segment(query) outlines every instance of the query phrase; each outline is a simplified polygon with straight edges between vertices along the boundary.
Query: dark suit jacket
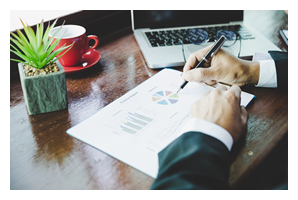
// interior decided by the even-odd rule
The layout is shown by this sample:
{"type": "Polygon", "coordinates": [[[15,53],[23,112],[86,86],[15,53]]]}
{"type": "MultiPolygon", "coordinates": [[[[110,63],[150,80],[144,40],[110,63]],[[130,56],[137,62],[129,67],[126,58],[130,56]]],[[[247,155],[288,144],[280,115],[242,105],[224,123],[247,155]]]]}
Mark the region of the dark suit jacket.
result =
{"type": "Polygon", "coordinates": [[[278,89],[287,90],[288,88],[288,54],[287,52],[269,51],[269,53],[273,59],[275,63],[277,75],[277,85],[278,89]]]}
{"type": "Polygon", "coordinates": [[[159,153],[159,172],[157,177],[150,189],[228,189],[228,182],[230,165],[229,152],[226,146],[218,140],[205,134],[196,132],[189,132],[185,133],[174,141],[159,153]]]}
{"type": "MultiPolygon", "coordinates": [[[[186,132],[174,141],[159,153],[159,170],[157,178],[151,187],[151,189],[229,189],[228,181],[230,166],[230,153],[225,145],[215,138],[200,132],[186,132]]],[[[269,52],[271,56],[275,61],[276,66],[278,87],[280,89],[287,89],[288,85],[288,68],[287,53],[281,52],[269,52]]]]}

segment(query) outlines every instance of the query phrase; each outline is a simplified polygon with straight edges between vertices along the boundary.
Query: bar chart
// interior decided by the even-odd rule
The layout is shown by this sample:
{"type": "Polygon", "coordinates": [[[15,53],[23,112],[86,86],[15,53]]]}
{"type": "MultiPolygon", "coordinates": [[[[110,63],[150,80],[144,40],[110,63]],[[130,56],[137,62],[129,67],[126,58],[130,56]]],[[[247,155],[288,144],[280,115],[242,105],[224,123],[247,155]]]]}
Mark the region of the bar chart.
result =
{"type": "Polygon", "coordinates": [[[143,129],[145,127],[151,122],[153,121],[153,119],[149,117],[140,114],[133,112],[135,113],[128,112],[126,115],[125,119],[121,120],[122,123],[119,125],[123,131],[124,131],[131,134],[135,134],[139,131],[143,129]]]}
{"type": "Polygon", "coordinates": [[[125,135],[129,136],[136,135],[142,131],[155,121],[153,116],[157,114],[154,110],[150,113],[153,113],[154,115],[141,112],[137,109],[134,111],[130,112],[128,111],[119,113],[119,115],[114,118],[104,126],[111,128],[113,132],[114,133],[118,135],[125,135]]]}

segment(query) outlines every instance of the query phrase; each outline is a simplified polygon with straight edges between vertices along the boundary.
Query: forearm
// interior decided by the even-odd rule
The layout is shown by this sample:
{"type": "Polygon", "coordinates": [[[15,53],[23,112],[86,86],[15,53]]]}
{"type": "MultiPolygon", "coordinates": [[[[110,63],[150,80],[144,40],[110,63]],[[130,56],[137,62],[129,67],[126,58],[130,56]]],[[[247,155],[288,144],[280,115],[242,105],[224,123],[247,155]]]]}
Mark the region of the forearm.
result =
{"type": "Polygon", "coordinates": [[[242,71],[244,76],[246,76],[246,83],[242,84],[245,85],[252,84],[257,85],[259,80],[260,74],[260,63],[256,61],[251,61],[241,60],[241,65],[242,71]]]}

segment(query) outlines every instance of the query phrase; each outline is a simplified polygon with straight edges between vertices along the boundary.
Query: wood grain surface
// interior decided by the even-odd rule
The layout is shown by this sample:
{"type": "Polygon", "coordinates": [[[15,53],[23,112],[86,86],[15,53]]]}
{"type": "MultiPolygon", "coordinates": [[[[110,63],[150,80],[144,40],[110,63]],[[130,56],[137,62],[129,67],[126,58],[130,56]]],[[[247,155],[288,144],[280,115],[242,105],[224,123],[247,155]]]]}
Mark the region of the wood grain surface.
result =
{"type": "MultiPolygon", "coordinates": [[[[94,66],[83,71],[66,75],[66,80],[68,96],[68,109],[54,112],[31,116],[27,112],[18,75],[11,75],[10,80],[10,189],[136,189],[140,190],[149,189],[154,179],[106,154],[68,135],[66,130],[87,118],[152,76],[159,71],[148,68],[131,30],[126,30],[117,35],[102,41],[97,49],[101,54],[101,60],[94,66]]],[[[249,114],[248,131],[245,141],[234,146],[232,152],[233,158],[231,167],[230,184],[233,189],[237,189],[255,170],[288,132],[288,93],[274,89],[258,88],[248,86],[241,89],[257,96],[247,109],[249,114]],[[249,155],[250,150],[253,154],[249,155]]],[[[267,37],[271,41],[286,52],[287,48],[278,33],[279,28],[288,29],[288,18],[284,11],[245,11],[245,20],[267,37]]]]}

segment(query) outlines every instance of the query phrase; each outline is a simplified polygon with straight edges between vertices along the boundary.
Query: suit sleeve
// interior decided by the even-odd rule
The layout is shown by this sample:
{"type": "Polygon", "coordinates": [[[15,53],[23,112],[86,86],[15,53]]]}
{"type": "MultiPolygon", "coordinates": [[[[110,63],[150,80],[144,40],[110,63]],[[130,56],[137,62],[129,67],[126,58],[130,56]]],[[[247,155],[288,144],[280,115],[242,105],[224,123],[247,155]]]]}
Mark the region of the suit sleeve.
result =
{"type": "Polygon", "coordinates": [[[277,76],[277,85],[278,89],[288,89],[288,53],[286,52],[273,51],[269,51],[269,53],[274,61],[275,63],[276,70],[277,76]]]}
{"type": "Polygon", "coordinates": [[[182,189],[225,189],[229,188],[228,182],[230,166],[230,154],[226,146],[221,142],[211,136],[198,132],[187,132],[182,135],[164,149],[158,154],[159,160],[159,170],[157,178],[151,187],[151,189],[171,189],[175,190],[182,189]]]}

